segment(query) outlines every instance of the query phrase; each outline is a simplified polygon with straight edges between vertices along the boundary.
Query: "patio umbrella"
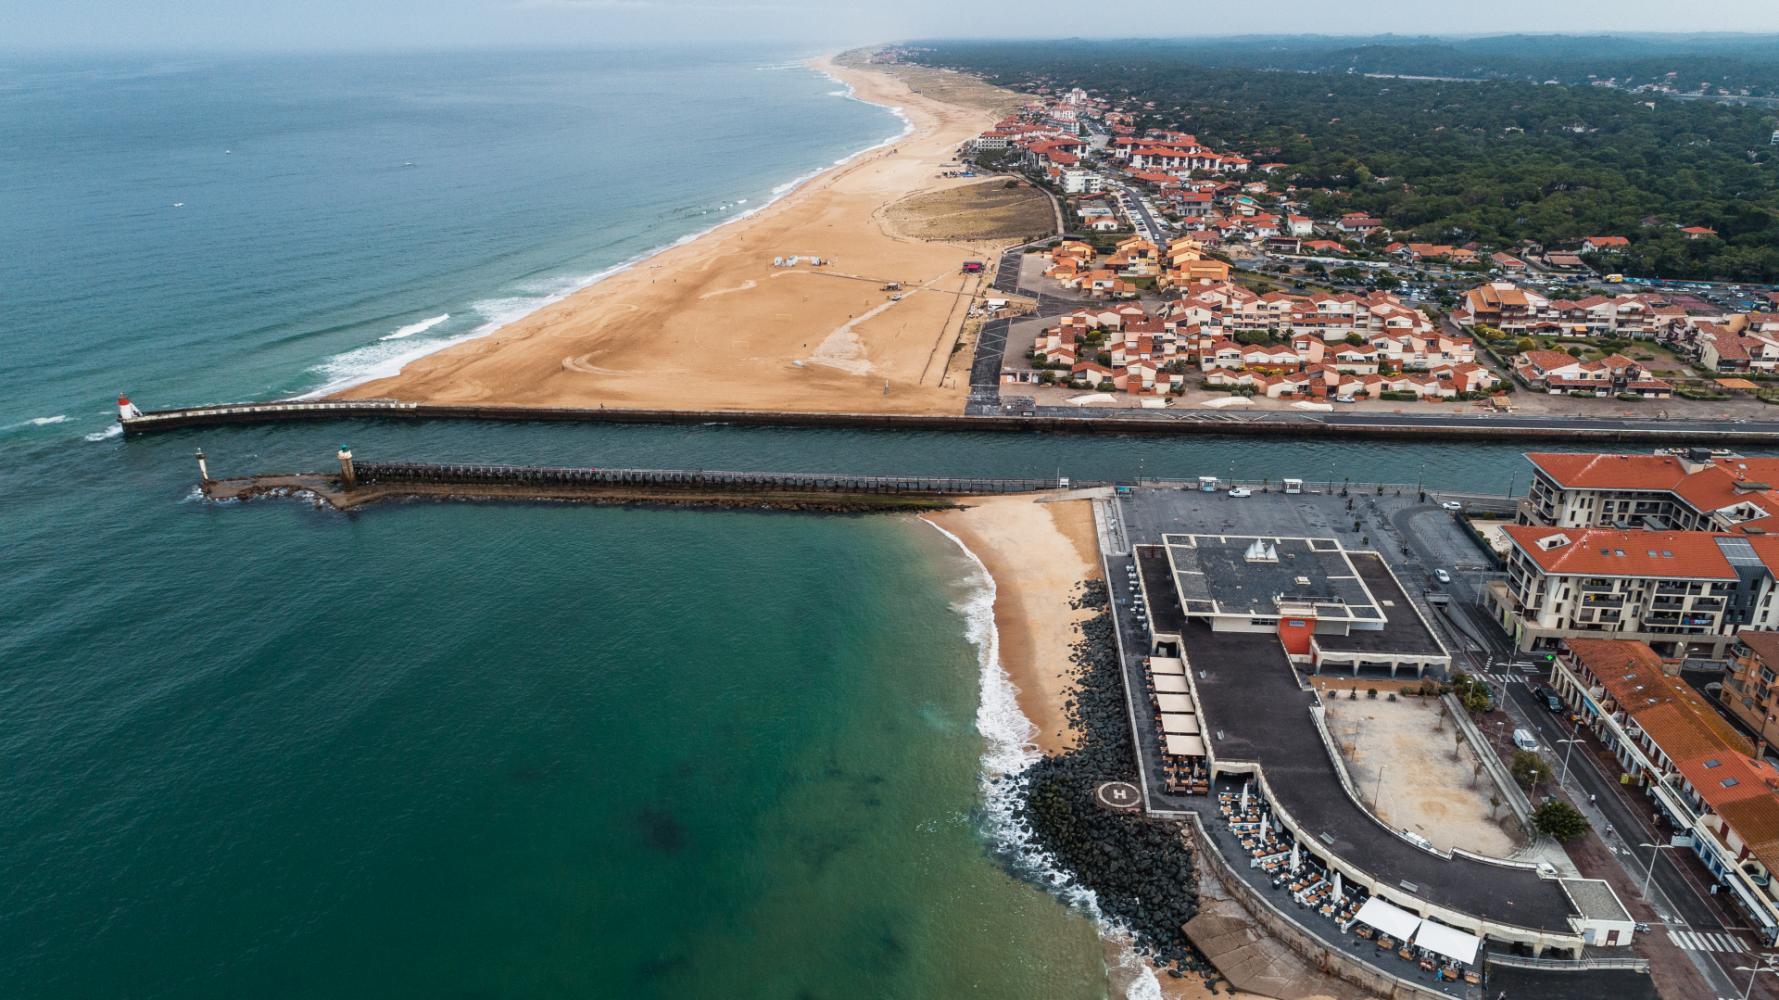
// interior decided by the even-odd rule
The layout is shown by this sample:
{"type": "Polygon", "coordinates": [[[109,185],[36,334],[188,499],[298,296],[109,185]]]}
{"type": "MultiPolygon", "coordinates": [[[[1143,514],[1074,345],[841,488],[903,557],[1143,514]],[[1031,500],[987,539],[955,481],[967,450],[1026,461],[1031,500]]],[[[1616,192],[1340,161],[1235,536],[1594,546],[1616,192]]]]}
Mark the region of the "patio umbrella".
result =
{"type": "Polygon", "coordinates": [[[1240,799],[1240,810],[1244,812],[1248,809],[1249,799],[1249,784],[1245,783],[1243,786],[1240,799]]]}
{"type": "Polygon", "coordinates": [[[1264,840],[1268,835],[1270,828],[1269,822],[1270,818],[1269,814],[1264,813],[1260,824],[1259,835],[1260,839],[1264,840]]]}
{"type": "Polygon", "coordinates": [[[1299,843],[1294,842],[1292,846],[1290,858],[1290,870],[1294,873],[1299,869],[1300,863],[1299,843]]]}
{"type": "Polygon", "coordinates": [[[1333,884],[1333,895],[1336,902],[1340,902],[1344,899],[1341,874],[1338,871],[1334,873],[1333,884]]]}

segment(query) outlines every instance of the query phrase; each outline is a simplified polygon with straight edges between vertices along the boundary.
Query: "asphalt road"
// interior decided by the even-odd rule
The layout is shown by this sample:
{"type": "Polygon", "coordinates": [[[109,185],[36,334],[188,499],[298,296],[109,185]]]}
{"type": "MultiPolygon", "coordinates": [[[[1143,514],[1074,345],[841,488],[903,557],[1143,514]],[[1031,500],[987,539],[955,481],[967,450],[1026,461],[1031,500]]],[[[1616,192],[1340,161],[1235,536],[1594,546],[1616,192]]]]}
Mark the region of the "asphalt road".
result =
{"type": "MultiPolygon", "coordinates": [[[[1624,867],[1641,883],[1656,850],[1640,848],[1644,843],[1666,843],[1668,834],[1657,832],[1650,822],[1654,808],[1638,791],[1626,791],[1583,745],[1569,755],[1566,786],[1573,800],[1588,799],[1601,838],[1616,851],[1632,855],[1624,867]]],[[[1687,866],[1680,850],[1670,850],[1654,864],[1652,902],[1663,917],[1664,929],[1651,932],[1734,931],[1739,925],[1725,922],[1708,899],[1709,891],[1702,879],[1687,866]]],[[[1550,712],[1528,685],[1506,685],[1508,713],[1515,723],[1534,732],[1558,776],[1562,777],[1563,755],[1556,750],[1566,745],[1556,742],[1575,735],[1562,716],[1550,712]]],[[[1735,934],[1750,950],[1732,955],[1711,951],[1694,951],[1689,953],[1719,996],[1739,996],[1747,978],[1733,969],[1749,963],[1753,955],[1752,940],[1747,934],[1735,934]]]]}

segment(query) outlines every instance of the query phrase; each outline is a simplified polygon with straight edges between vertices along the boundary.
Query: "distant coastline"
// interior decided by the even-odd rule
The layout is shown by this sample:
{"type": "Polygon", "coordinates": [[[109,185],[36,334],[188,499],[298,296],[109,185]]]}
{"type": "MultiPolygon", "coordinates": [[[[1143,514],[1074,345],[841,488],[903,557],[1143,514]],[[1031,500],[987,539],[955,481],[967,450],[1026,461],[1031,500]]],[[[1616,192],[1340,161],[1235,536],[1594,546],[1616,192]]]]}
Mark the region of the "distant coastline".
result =
{"type": "MultiPolygon", "coordinates": [[[[407,366],[423,358],[490,335],[674,249],[700,241],[729,226],[746,221],[788,197],[821,176],[907,135],[915,127],[900,107],[859,97],[853,84],[825,68],[840,52],[803,60],[800,64],[845,89],[836,95],[887,110],[903,123],[901,132],[864,146],[830,163],[805,172],[772,188],[765,200],[741,212],[673,240],[645,249],[567,286],[553,294],[539,298],[522,313],[494,318],[463,334],[415,345],[414,349],[380,360],[359,372],[337,377],[294,397],[302,400],[323,399],[341,394],[366,383],[399,375],[407,366]]],[[[393,334],[379,340],[403,339],[393,334]]]]}
{"type": "MultiPolygon", "coordinates": [[[[732,409],[869,410],[884,412],[957,412],[965,388],[926,363],[958,335],[965,310],[954,309],[961,262],[991,253],[996,247],[900,237],[886,228],[881,209],[911,194],[976,184],[942,170],[962,142],[994,120],[989,100],[969,108],[917,90],[896,74],[823,56],[805,64],[844,88],[837,96],[882,108],[903,120],[903,131],[780,186],[770,200],[740,215],[626,262],[513,322],[411,357],[398,372],[325,392],[331,398],[390,398],[433,402],[644,407],[680,405],[690,397],[732,409]],[[907,290],[892,301],[878,286],[901,282],[907,290]],[[774,257],[799,260],[797,267],[773,267],[774,257]]],[[[984,93],[1002,93],[973,82],[984,93]]]]}

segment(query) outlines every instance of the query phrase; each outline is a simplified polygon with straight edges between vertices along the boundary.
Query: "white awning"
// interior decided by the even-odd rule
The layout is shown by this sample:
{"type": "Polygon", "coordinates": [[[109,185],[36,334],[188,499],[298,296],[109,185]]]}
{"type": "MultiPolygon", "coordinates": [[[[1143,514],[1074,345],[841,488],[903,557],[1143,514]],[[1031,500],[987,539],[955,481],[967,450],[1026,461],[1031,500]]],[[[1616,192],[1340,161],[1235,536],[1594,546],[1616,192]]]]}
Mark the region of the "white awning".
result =
{"type": "Polygon", "coordinates": [[[1482,941],[1476,936],[1429,920],[1423,920],[1414,939],[1415,945],[1466,965],[1473,964],[1482,941]]]}
{"type": "Polygon", "coordinates": [[[1153,678],[1154,687],[1158,694],[1172,693],[1177,694],[1183,694],[1187,692],[1186,680],[1183,676],[1159,675],[1153,678]]]}
{"type": "Polygon", "coordinates": [[[1379,897],[1373,896],[1364,903],[1354,918],[1400,941],[1406,941],[1413,933],[1421,922],[1421,917],[1393,905],[1379,897]]]}
{"type": "Polygon", "coordinates": [[[1200,731],[1196,716],[1189,714],[1175,714],[1171,713],[1160,715],[1164,733],[1196,734],[1200,731]]]}
{"type": "Polygon", "coordinates": [[[1157,702],[1159,710],[1164,713],[1182,713],[1191,714],[1194,710],[1190,697],[1185,694],[1157,694],[1157,702]]]}
{"type": "Polygon", "coordinates": [[[1166,753],[1175,756],[1202,757],[1206,755],[1204,743],[1200,736],[1179,734],[1168,734],[1166,738],[1166,753]]]}
{"type": "Polygon", "coordinates": [[[1149,659],[1150,672],[1156,675],[1184,675],[1183,661],[1176,658],[1154,657],[1149,659]]]}

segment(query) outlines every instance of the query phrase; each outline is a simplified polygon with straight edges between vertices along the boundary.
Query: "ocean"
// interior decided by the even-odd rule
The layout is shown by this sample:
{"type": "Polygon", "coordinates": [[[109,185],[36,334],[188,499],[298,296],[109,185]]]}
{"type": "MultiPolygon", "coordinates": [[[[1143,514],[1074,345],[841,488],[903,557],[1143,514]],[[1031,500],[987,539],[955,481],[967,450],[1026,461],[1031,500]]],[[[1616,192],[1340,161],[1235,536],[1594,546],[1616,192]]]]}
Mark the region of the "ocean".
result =
{"type": "Polygon", "coordinates": [[[808,173],[899,133],[902,123],[777,51],[682,50],[225,59],[201,56],[0,58],[0,261],[5,261],[0,423],[0,974],[7,997],[1102,997],[1112,988],[1091,910],[1038,887],[984,790],[984,771],[1021,766],[1023,728],[994,657],[990,582],[954,542],[916,519],[534,505],[399,504],[344,517],[294,500],[216,505],[196,499],[193,451],[204,448],[216,474],[325,467],[342,441],[362,457],[1093,478],[1201,474],[1402,480],[1499,491],[1526,474],[1515,447],[674,427],[340,423],[197,431],[128,440],[115,435],[113,396],[125,390],[146,407],[302,394],[388,371],[407,355],[491,328],[654,249],[756,208],[808,173]]]}

